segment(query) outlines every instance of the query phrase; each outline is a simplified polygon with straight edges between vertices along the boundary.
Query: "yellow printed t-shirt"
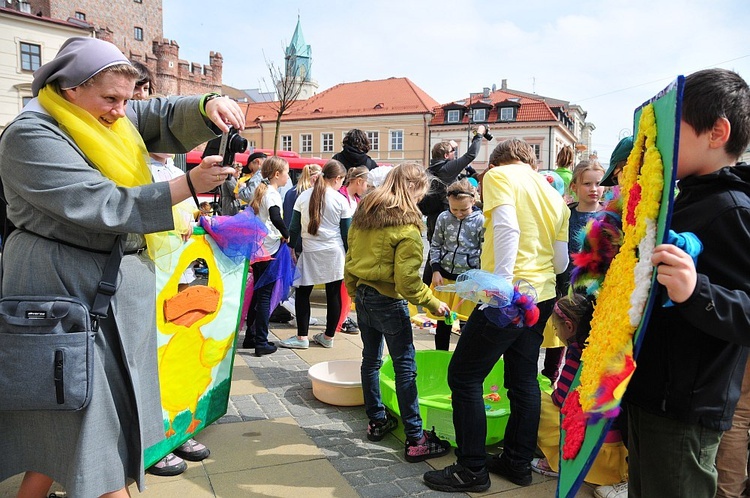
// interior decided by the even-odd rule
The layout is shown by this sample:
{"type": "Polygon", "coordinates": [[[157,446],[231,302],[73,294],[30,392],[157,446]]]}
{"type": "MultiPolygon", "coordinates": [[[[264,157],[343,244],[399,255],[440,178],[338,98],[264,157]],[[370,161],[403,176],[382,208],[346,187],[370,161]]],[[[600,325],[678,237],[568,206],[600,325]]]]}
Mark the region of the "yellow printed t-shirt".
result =
{"type": "Polygon", "coordinates": [[[536,291],[538,303],[555,297],[555,274],[553,266],[553,246],[555,241],[567,241],[570,210],[558,192],[545,179],[526,164],[517,163],[494,167],[484,175],[482,187],[485,219],[485,236],[481,257],[481,269],[493,273],[495,265],[494,242],[491,211],[500,205],[510,205],[515,207],[520,232],[518,252],[514,269],[514,281],[522,279],[530,283],[536,291]]]}

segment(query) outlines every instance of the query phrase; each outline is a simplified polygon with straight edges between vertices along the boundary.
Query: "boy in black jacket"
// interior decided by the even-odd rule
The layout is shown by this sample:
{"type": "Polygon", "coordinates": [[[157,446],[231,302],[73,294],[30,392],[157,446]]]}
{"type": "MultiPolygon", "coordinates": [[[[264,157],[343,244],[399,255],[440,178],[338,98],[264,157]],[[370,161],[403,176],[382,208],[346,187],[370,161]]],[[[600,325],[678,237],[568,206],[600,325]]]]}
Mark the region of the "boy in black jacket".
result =
{"type": "Polygon", "coordinates": [[[750,142],[750,88],[740,76],[728,70],[712,69],[693,73],[686,78],[680,128],[677,175],[680,192],[675,202],[671,228],[677,232],[694,232],[705,247],[694,265],[690,256],[673,245],[665,244],[656,247],[651,261],[658,269],[657,279],[676,306],[654,308],[637,361],[637,367],[625,396],[628,409],[630,482],[629,498],[672,497],[713,498],[716,492],[715,456],[722,433],[731,427],[733,413],[738,400],[750,342],[750,167],[743,165],[732,167],[750,142]]]}

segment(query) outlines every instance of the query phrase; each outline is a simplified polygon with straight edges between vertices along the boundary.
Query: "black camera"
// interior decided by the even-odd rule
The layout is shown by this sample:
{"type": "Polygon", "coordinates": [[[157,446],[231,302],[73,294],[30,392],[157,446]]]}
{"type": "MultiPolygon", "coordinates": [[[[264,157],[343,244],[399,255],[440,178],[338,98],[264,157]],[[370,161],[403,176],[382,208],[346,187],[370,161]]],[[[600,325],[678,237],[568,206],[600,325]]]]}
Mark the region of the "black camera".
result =
{"type": "Polygon", "coordinates": [[[229,132],[222,134],[221,141],[219,147],[218,154],[223,156],[222,166],[231,166],[234,162],[235,154],[244,152],[247,148],[248,142],[245,138],[241,136],[238,130],[231,126],[229,132]]]}
{"type": "Polygon", "coordinates": [[[485,126],[485,132],[483,135],[483,136],[487,141],[491,141],[493,140],[493,136],[490,132],[489,127],[485,126]]]}

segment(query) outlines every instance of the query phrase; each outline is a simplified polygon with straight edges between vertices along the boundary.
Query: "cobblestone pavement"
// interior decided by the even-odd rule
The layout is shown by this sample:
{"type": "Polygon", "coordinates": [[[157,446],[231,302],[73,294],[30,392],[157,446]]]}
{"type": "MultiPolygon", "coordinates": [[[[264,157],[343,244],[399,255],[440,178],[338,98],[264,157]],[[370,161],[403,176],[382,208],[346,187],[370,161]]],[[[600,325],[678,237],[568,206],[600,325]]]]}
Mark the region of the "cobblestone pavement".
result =
{"type": "MultiPolygon", "coordinates": [[[[376,444],[365,438],[367,419],[362,406],[348,407],[332,406],[317,400],[313,394],[311,382],[306,375],[310,365],[295,350],[280,348],[273,354],[256,358],[252,350],[238,350],[240,356],[267,390],[263,393],[231,397],[227,414],[216,423],[223,423],[292,417],[322,451],[333,466],[361,496],[376,498],[411,496],[437,497],[470,496],[463,493],[449,494],[431,490],[423,484],[422,475],[427,471],[446,466],[456,461],[453,452],[448,456],[421,463],[407,463],[404,458],[403,432],[391,434],[376,444]]],[[[498,477],[492,477],[493,486],[486,494],[512,497],[554,496],[556,480],[534,474],[534,483],[529,488],[520,488],[498,477]]],[[[283,339],[295,333],[295,328],[285,324],[273,324],[269,340],[283,339]]],[[[420,342],[415,331],[415,344],[421,350],[433,340],[427,332],[422,332],[420,342]]],[[[592,488],[585,486],[577,496],[594,496],[592,488]]],[[[320,326],[310,326],[310,338],[324,327],[320,326]]],[[[358,339],[358,335],[341,338],[336,340],[358,339]]],[[[321,310],[313,310],[313,316],[322,316],[321,310]]],[[[310,349],[318,347],[311,344],[310,349]]]]}

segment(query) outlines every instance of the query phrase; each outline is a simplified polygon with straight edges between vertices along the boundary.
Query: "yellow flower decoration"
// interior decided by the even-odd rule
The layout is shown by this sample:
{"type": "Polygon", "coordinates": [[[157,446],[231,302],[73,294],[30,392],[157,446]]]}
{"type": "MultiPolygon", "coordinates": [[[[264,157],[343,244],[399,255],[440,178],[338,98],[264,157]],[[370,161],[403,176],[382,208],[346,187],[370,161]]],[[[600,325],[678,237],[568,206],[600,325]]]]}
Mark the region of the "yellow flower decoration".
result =
{"type": "MultiPolygon", "coordinates": [[[[631,298],[637,287],[650,284],[650,277],[647,282],[636,278],[636,266],[638,262],[639,245],[643,242],[652,247],[655,241],[644,241],[648,225],[654,226],[659,213],[664,183],[662,158],[656,146],[657,127],[653,105],[649,104],[642,109],[638,131],[633,148],[620,179],[623,199],[623,212],[622,217],[624,240],[619,252],[612,262],[603,282],[593,316],[588,343],[582,354],[582,368],[578,390],[583,412],[605,412],[612,408],[612,401],[621,398],[623,389],[619,388],[623,380],[627,381],[629,375],[622,375],[627,365],[632,365],[633,346],[632,339],[644,309],[632,309],[631,298]],[[601,392],[604,378],[616,378],[619,385],[608,385],[607,392],[601,392]],[[636,325],[632,325],[634,316],[636,325]]],[[[650,237],[655,238],[654,228],[648,231],[650,237]]],[[[636,306],[643,308],[640,300],[636,306]]]]}

